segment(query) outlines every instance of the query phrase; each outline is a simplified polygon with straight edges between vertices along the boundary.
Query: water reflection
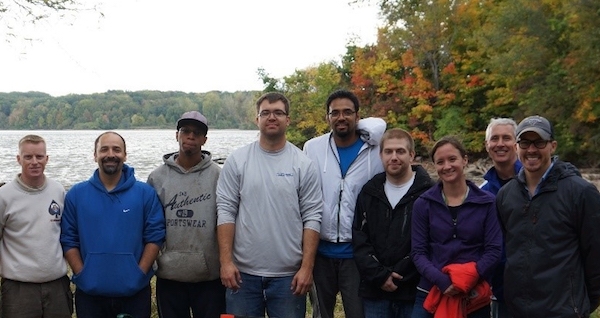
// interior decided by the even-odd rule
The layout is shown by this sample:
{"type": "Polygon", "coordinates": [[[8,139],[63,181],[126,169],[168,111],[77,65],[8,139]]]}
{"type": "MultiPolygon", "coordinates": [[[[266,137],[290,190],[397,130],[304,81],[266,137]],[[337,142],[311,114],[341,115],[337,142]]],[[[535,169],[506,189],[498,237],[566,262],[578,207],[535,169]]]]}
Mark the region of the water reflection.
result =
{"type": "MultiPolygon", "coordinates": [[[[0,182],[7,182],[13,179],[20,170],[16,157],[18,150],[18,141],[27,134],[36,134],[42,136],[46,140],[49,159],[46,169],[46,175],[62,183],[65,187],[69,187],[76,183],[89,178],[97,166],[93,159],[94,141],[102,131],[78,130],[70,131],[0,131],[0,182]]],[[[115,130],[126,139],[127,149],[127,163],[135,167],[136,177],[140,180],[145,181],[150,172],[162,163],[162,154],[178,151],[178,145],[175,139],[175,129],[171,130],[115,130]]],[[[256,140],[259,131],[225,130],[209,130],[207,142],[204,149],[212,152],[214,158],[226,158],[234,149],[256,140]]]]}

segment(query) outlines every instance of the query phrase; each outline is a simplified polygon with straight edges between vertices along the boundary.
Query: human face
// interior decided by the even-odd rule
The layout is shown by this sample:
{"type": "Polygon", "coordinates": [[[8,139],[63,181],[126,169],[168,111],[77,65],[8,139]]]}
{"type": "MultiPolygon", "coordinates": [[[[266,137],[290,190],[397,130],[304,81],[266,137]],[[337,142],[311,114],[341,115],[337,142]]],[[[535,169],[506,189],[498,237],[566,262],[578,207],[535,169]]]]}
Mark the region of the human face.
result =
{"type": "Polygon", "coordinates": [[[44,142],[33,143],[29,142],[26,142],[21,145],[17,159],[18,162],[21,166],[21,178],[26,181],[42,177],[44,173],[46,165],[48,161],[48,157],[46,154],[46,146],[44,142]]]}
{"type": "Polygon", "coordinates": [[[339,115],[335,117],[328,114],[326,118],[334,135],[343,139],[355,135],[356,127],[358,123],[359,117],[351,100],[346,98],[339,98],[332,101],[329,106],[329,113],[339,113],[339,115]],[[346,116],[344,112],[351,113],[350,115],[346,116]]]}
{"type": "Polygon", "coordinates": [[[206,142],[207,138],[205,132],[196,125],[183,125],[176,133],[176,139],[179,143],[179,147],[180,155],[192,156],[201,153],[201,148],[206,142]]]}
{"type": "Polygon", "coordinates": [[[400,181],[404,181],[404,179],[409,177],[412,169],[411,164],[414,158],[414,152],[409,151],[409,142],[404,138],[393,138],[385,140],[381,146],[382,150],[380,153],[381,160],[387,176],[400,181]]]}
{"type": "Polygon", "coordinates": [[[441,181],[445,183],[450,183],[461,182],[465,180],[464,173],[464,169],[468,162],[467,157],[462,157],[460,151],[451,144],[448,143],[441,146],[437,149],[433,157],[434,159],[434,164],[438,175],[441,181]]]}
{"type": "Polygon", "coordinates": [[[111,133],[107,133],[98,140],[94,155],[94,159],[103,173],[107,175],[115,175],[121,172],[123,164],[126,160],[126,154],[124,148],[125,146],[122,139],[118,135],[111,133]]]}
{"type": "Polygon", "coordinates": [[[486,149],[494,164],[501,163],[509,163],[511,164],[515,162],[517,158],[516,141],[513,125],[496,125],[491,130],[490,138],[486,143],[486,149]]]}
{"type": "Polygon", "coordinates": [[[556,141],[549,141],[543,149],[538,149],[533,143],[534,141],[542,139],[537,133],[529,131],[521,135],[520,140],[526,140],[532,142],[527,149],[522,149],[518,146],[518,156],[527,172],[534,173],[538,172],[543,174],[549,167],[551,163],[551,158],[556,149],[557,143],[556,141]]]}
{"type": "Polygon", "coordinates": [[[289,115],[282,117],[277,117],[273,112],[277,110],[281,111],[285,113],[285,106],[283,102],[279,100],[270,104],[268,100],[264,100],[259,106],[258,113],[265,111],[270,111],[271,113],[268,117],[263,117],[257,116],[256,121],[259,129],[262,136],[269,138],[277,138],[284,137],[287,127],[290,122],[289,115]]]}

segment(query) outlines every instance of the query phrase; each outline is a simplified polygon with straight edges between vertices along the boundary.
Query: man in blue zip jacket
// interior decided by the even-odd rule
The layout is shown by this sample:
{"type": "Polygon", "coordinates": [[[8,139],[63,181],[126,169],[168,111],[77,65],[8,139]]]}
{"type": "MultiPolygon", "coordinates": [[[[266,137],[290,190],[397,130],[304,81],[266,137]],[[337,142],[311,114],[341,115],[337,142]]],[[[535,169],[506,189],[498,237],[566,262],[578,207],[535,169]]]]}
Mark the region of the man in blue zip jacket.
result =
{"type": "Polygon", "coordinates": [[[61,242],[64,254],[74,274],[71,280],[76,284],[75,301],[77,317],[81,318],[98,317],[115,317],[119,314],[128,314],[134,317],[151,317],[151,295],[150,280],[154,273],[152,266],[157,256],[165,237],[165,223],[163,209],[155,190],[149,185],[135,179],[133,168],[124,164],[126,157],[126,148],[125,141],[118,133],[108,131],[102,134],[95,141],[94,158],[99,167],[89,180],[76,184],[68,192],[65,199],[65,207],[61,225],[61,242]]]}
{"type": "MultiPolygon", "coordinates": [[[[485,136],[486,146],[486,150],[493,163],[493,167],[488,170],[484,176],[485,181],[480,186],[481,189],[488,191],[496,195],[502,186],[507,183],[518,173],[522,166],[521,162],[518,159],[516,147],[516,134],[517,124],[513,119],[507,118],[493,118],[487,127],[485,136]]],[[[491,318],[509,318],[510,315],[504,301],[503,292],[504,269],[506,260],[505,252],[503,247],[500,262],[493,275],[491,283],[494,295],[491,306],[491,318]]]]}

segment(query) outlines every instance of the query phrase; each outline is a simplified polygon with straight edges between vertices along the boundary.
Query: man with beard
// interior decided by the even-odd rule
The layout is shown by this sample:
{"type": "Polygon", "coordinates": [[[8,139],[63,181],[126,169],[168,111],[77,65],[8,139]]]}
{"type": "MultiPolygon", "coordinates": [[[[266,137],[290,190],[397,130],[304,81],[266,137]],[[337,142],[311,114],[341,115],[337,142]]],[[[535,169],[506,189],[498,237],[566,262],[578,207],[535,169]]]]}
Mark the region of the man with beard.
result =
{"type": "Polygon", "coordinates": [[[512,317],[587,317],[598,307],[600,300],[600,226],[600,194],[595,186],[582,178],[575,167],[553,156],[558,144],[551,124],[545,117],[531,116],[520,121],[516,132],[519,158],[523,167],[516,177],[501,188],[496,199],[497,210],[505,237],[506,261],[504,284],[504,298],[512,317]]]}
{"type": "Polygon", "coordinates": [[[152,266],[165,237],[165,224],[162,207],[155,191],[150,185],[136,180],[133,168],[124,164],[126,157],[126,145],[124,139],[118,134],[110,131],[101,134],[95,141],[94,158],[99,167],[89,180],[76,184],[67,193],[65,200],[65,209],[61,225],[62,232],[60,239],[64,254],[73,272],[72,282],[76,284],[75,301],[77,317],[81,318],[94,317],[115,317],[119,314],[128,314],[134,317],[151,317],[151,295],[150,280],[154,273],[152,266]]]}
{"type": "Polygon", "coordinates": [[[266,312],[269,317],[305,318],[306,294],[312,285],[314,263],[323,204],[318,174],[314,165],[298,148],[286,140],[286,130],[290,123],[288,99],[280,93],[270,92],[261,96],[256,103],[257,116],[256,121],[260,134],[257,141],[236,150],[227,158],[219,179],[217,189],[218,224],[217,228],[220,257],[222,284],[227,287],[226,303],[227,313],[247,317],[264,317],[266,312]]]}
{"type": "Polygon", "coordinates": [[[207,140],[208,127],[206,117],[196,111],[190,111],[183,114],[177,122],[177,130],[175,137],[179,144],[179,151],[163,155],[164,164],[153,171],[148,178],[148,184],[152,185],[157,192],[164,208],[166,220],[166,240],[157,260],[158,266],[156,273],[156,293],[159,316],[165,318],[190,317],[190,309],[194,317],[219,318],[221,313],[225,312],[225,290],[219,278],[219,258],[216,231],[217,214],[216,201],[216,188],[221,168],[212,161],[211,153],[201,149],[207,140]]]}
{"type": "Polygon", "coordinates": [[[396,128],[385,131],[380,146],[380,157],[386,172],[376,175],[365,184],[358,196],[353,227],[353,239],[354,255],[361,277],[359,293],[363,300],[365,318],[407,318],[411,316],[418,284],[420,277],[410,255],[411,249],[411,224],[413,203],[418,197],[432,186],[433,182],[424,168],[419,165],[412,165],[415,156],[414,141],[410,134],[404,130],[396,128]]]}
{"type": "MultiPolygon", "coordinates": [[[[516,134],[517,124],[513,119],[507,118],[493,118],[487,127],[485,137],[485,142],[486,150],[493,163],[493,167],[488,170],[484,176],[485,181],[480,186],[481,189],[488,191],[496,195],[502,186],[509,182],[520,171],[522,164],[518,159],[516,145],[516,134]]],[[[504,301],[503,290],[504,269],[506,261],[506,256],[503,246],[501,259],[493,275],[491,283],[494,295],[491,307],[492,313],[491,318],[509,318],[510,315],[504,301]]]]}
{"type": "Polygon", "coordinates": [[[2,310],[5,318],[18,317],[57,317],[70,318],[73,310],[72,296],[66,263],[63,257],[59,240],[60,234],[60,225],[64,204],[65,189],[59,183],[45,176],[45,168],[49,158],[46,152],[46,143],[42,137],[35,135],[28,135],[19,140],[19,151],[16,158],[22,170],[14,180],[0,188],[0,272],[2,279],[2,310]]]}
{"type": "Polygon", "coordinates": [[[319,168],[324,202],[324,209],[317,256],[315,262],[314,275],[318,306],[314,311],[314,317],[332,318],[338,292],[341,292],[345,315],[349,318],[363,318],[362,303],[358,295],[360,276],[353,257],[352,238],[352,226],[357,196],[364,184],[376,174],[384,171],[379,155],[379,142],[386,128],[386,123],[382,119],[374,118],[360,119],[358,98],[351,92],[344,90],[337,90],[329,96],[326,103],[326,118],[332,131],[322,136],[311,139],[304,146],[304,151],[319,168]]]}

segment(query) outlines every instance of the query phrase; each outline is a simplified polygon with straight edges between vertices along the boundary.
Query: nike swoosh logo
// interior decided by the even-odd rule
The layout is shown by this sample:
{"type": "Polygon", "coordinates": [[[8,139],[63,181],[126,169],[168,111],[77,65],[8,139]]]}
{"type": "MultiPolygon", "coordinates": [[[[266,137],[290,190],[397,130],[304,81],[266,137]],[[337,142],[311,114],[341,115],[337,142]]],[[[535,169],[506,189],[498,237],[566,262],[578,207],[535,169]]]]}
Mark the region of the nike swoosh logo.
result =
{"type": "Polygon", "coordinates": [[[130,209],[123,209],[123,213],[126,213],[130,211],[130,209]]]}

